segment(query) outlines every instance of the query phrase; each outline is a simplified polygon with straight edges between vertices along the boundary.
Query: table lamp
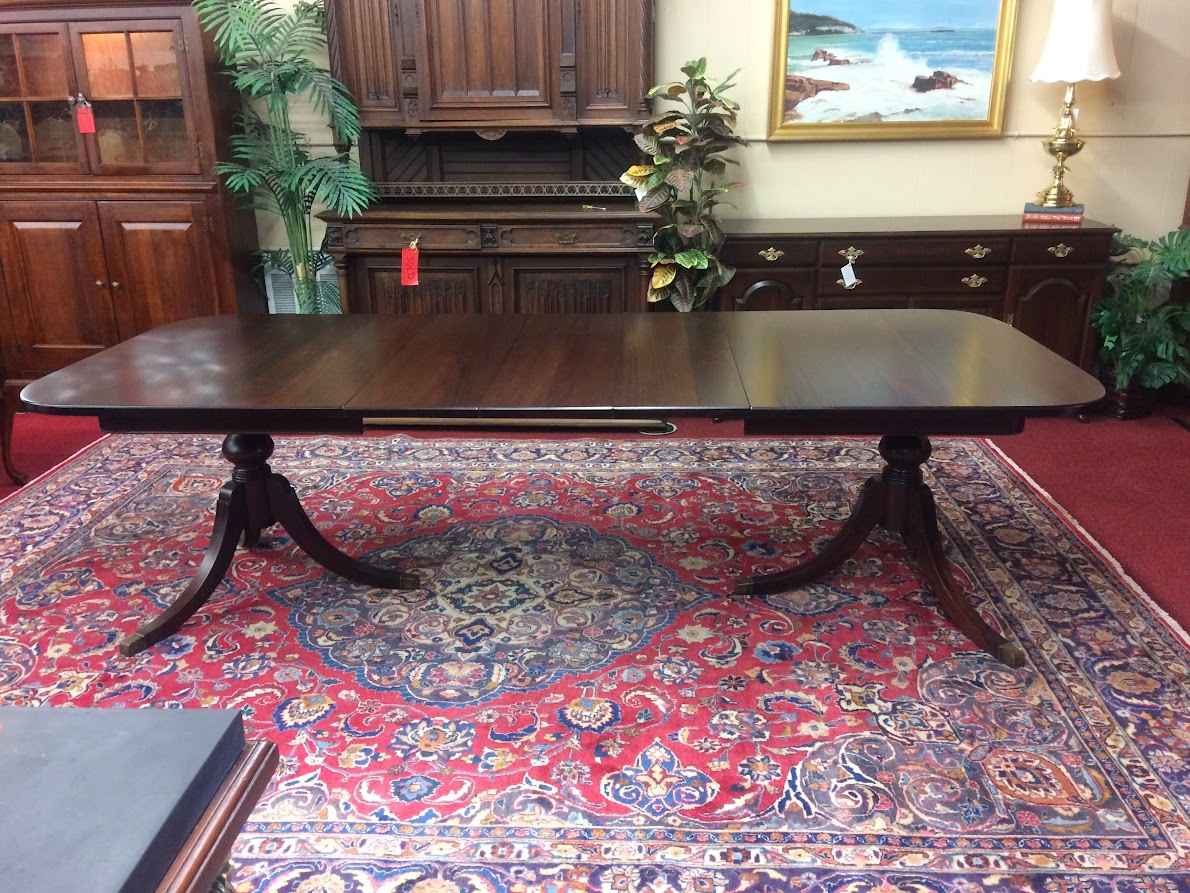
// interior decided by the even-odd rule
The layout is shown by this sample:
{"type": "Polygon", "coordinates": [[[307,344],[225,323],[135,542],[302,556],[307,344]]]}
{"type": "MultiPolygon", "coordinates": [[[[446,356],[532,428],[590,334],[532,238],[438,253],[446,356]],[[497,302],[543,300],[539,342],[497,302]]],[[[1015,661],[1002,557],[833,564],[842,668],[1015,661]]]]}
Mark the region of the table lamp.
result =
{"type": "Polygon", "coordinates": [[[1054,179],[1051,185],[1037,195],[1037,204],[1044,207],[1062,208],[1074,205],[1073,196],[1063,183],[1067,160],[1083,148],[1084,142],[1076,134],[1078,111],[1075,105],[1075,86],[1078,81],[1099,80],[1119,77],[1120,73],[1115,57],[1111,31],[1111,0],[1054,0],[1052,17],[1046,41],[1037,65],[1031,76],[1032,81],[1063,82],[1067,85],[1061,114],[1052,136],[1042,142],[1043,148],[1058,161],[1053,168],[1054,179]]]}

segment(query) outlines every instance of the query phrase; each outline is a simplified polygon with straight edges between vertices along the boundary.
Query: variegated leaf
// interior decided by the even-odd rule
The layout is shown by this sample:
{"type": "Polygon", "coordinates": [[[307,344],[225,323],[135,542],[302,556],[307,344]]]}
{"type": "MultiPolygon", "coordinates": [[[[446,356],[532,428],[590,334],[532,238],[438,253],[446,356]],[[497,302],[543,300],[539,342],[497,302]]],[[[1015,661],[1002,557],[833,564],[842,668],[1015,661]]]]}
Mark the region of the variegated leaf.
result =
{"type": "Polygon", "coordinates": [[[677,265],[673,264],[660,264],[654,267],[651,282],[651,289],[660,289],[672,283],[677,274],[677,265]]]}
{"type": "Polygon", "coordinates": [[[642,197],[639,202],[639,209],[645,212],[652,211],[666,204],[672,196],[672,190],[665,184],[651,190],[642,197]]]}

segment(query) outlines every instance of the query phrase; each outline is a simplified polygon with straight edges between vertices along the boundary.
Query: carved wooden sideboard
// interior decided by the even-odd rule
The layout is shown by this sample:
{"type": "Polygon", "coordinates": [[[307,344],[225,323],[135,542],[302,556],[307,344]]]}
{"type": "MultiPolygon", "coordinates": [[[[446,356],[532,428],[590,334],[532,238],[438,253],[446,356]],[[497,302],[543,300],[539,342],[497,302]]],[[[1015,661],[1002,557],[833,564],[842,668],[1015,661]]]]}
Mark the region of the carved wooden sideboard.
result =
{"type": "Polygon", "coordinates": [[[328,218],[327,249],[335,259],[346,311],[353,312],[399,313],[618,312],[645,310],[649,255],[652,250],[653,217],[638,212],[633,203],[620,200],[597,206],[575,202],[402,203],[378,207],[355,219],[328,218]],[[419,253],[418,286],[401,286],[401,250],[416,241],[419,253]]]}
{"type": "Polygon", "coordinates": [[[764,220],[728,220],[723,223],[728,234],[724,257],[738,272],[720,296],[720,310],[930,307],[963,309],[1003,319],[1071,361],[1089,369],[1095,356],[1089,313],[1102,291],[1114,227],[1085,220],[1081,227],[1026,228],[1017,215],[944,217],[764,220]],[[841,268],[850,256],[856,280],[850,287],[844,283],[841,268]]]}
{"type": "Polygon", "coordinates": [[[402,128],[411,133],[444,128],[478,129],[495,128],[570,129],[585,126],[630,125],[646,115],[645,96],[652,80],[652,0],[523,0],[499,3],[462,3],[457,0],[329,0],[327,6],[332,66],[356,98],[364,128],[402,128]]]}

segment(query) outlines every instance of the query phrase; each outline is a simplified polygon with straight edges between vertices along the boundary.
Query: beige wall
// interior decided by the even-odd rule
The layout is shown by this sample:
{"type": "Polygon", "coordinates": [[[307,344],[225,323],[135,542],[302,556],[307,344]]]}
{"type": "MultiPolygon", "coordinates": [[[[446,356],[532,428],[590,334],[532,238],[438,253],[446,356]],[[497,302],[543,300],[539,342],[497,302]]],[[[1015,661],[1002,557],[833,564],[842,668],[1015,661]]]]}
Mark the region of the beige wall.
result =
{"type": "MultiPolygon", "coordinates": [[[[734,97],[741,105],[740,134],[755,142],[737,154],[747,186],[734,192],[738,216],[791,217],[1017,213],[1050,179],[1052,160],[1039,145],[1057,121],[1064,87],[1028,81],[1048,30],[1052,0],[1019,0],[1015,53],[1007,94],[1003,137],[974,140],[916,140],[877,142],[767,142],[773,19],[773,0],[656,0],[658,80],[675,79],[684,60],[706,56],[711,73],[721,76],[741,68],[734,97]]],[[[1087,145],[1072,162],[1065,182],[1092,217],[1141,235],[1158,236],[1177,226],[1182,218],[1190,175],[1190,3],[1185,0],[1114,0],[1113,34],[1122,77],[1113,81],[1079,84],[1080,132],[1087,145]]]]}
{"type": "MultiPolygon", "coordinates": [[[[976,140],[916,140],[869,142],[767,142],[774,0],[656,0],[656,81],[675,79],[684,60],[707,56],[711,74],[722,76],[739,67],[735,99],[741,104],[740,133],[753,143],[737,153],[746,187],[734,191],[737,216],[804,217],[1015,213],[1049,182],[1052,161],[1039,144],[1051,132],[1061,105],[1063,86],[1028,81],[1048,29],[1052,0],[1019,0],[1015,53],[1007,93],[1003,136],[976,140]]],[[[1088,144],[1072,163],[1066,182],[1091,217],[1152,238],[1180,225],[1190,179],[1190,0],[1114,0],[1113,33],[1122,77],[1112,81],[1079,85],[1080,134],[1088,144]]],[[[276,245],[275,229],[262,220],[262,241],[276,245]]]]}

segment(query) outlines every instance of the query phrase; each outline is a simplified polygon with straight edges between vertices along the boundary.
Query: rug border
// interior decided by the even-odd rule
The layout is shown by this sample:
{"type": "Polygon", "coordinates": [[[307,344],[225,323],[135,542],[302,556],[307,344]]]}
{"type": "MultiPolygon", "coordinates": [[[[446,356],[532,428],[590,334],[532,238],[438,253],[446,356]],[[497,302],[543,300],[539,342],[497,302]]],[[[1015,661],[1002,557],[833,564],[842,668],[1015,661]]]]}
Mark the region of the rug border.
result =
{"type": "Polygon", "coordinates": [[[1124,585],[1161,621],[1166,625],[1180,643],[1190,650],[1190,633],[1143,589],[1139,583],[1124,569],[1119,560],[1091,535],[1073,515],[1044,488],[1039,485],[1027,472],[1000,447],[988,438],[980,438],[981,442],[985,445],[997,460],[1022,479],[1028,486],[1071,530],[1086,545],[1116,574],[1124,585]]]}
{"type": "Polygon", "coordinates": [[[74,461],[100,444],[112,437],[112,432],[101,432],[97,438],[79,448],[75,452],[41,473],[30,479],[23,485],[17,485],[6,495],[0,497],[0,507],[4,506],[19,495],[28,487],[41,481],[59,470],[66,465],[74,461]]]}

